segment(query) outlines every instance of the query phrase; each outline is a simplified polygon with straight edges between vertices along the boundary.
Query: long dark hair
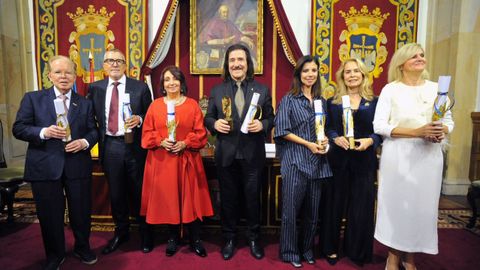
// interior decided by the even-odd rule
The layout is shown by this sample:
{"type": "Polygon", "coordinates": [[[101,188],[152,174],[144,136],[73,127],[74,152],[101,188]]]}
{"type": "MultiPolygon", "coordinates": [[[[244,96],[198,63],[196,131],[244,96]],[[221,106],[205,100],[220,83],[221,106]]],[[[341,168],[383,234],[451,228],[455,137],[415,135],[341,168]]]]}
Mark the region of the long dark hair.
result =
{"type": "Polygon", "coordinates": [[[223,70],[222,77],[224,81],[227,81],[232,80],[231,75],[229,71],[229,61],[228,61],[230,53],[235,50],[242,50],[244,51],[246,55],[247,67],[246,80],[249,81],[253,80],[254,72],[254,68],[252,58],[249,49],[245,46],[243,44],[237,43],[238,44],[234,44],[227,48],[224,59],[223,70]]]}
{"type": "Polygon", "coordinates": [[[162,95],[166,96],[166,91],[164,87],[164,74],[168,71],[178,80],[180,81],[180,92],[182,95],[186,95],[188,90],[187,87],[185,77],[183,73],[178,67],[172,65],[164,68],[162,71],[160,79],[160,88],[162,95]]]}
{"type": "MultiPolygon", "coordinates": [[[[320,68],[320,64],[318,59],[319,58],[314,56],[308,55],[306,55],[302,57],[297,61],[293,74],[293,78],[289,91],[292,95],[298,95],[302,90],[301,74],[304,66],[307,63],[313,62],[317,65],[318,71],[320,68]]],[[[321,91],[320,74],[318,74],[317,79],[313,86],[312,87],[312,96],[317,98],[321,97],[321,91]]]]}

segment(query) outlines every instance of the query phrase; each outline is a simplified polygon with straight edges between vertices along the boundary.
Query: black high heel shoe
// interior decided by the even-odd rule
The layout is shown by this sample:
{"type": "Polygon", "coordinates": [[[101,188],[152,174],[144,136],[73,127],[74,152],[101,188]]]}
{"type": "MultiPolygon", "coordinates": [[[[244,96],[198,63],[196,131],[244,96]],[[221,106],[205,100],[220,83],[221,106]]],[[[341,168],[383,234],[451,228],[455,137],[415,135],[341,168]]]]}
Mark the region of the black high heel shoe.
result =
{"type": "Polygon", "coordinates": [[[334,266],[338,261],[338,255],[336,254],[332,254],[330,255],[326,255],[325,257],[327,262],[332,266],[334,266]]]}

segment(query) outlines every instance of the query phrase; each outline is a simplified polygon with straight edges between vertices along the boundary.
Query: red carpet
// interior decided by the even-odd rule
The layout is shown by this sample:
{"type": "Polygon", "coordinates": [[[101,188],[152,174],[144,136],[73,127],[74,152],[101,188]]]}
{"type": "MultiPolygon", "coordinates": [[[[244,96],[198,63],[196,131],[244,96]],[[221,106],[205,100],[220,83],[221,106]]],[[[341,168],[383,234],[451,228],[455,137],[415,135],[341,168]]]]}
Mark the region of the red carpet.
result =
{"type": "MultiPolygon", "coordinates": [[[[251,257],[248,248],[241,242],[240,247],[233,259],[225,262],[220,256],[221,240],[220,235],[206,235],[204,241],[209,256],[205,258],[197,257],[191,253],[187,245],[183,246],[175,256],[169,258],[164,255],[165,245],[165,235],[157,232],[156,246],[152,253],[144,254],[138,250],[139,244],[138,234],[132,231],[130,241],[118,251],[106,256],[100,255],[97,264],[89,266],[83,264],[71,254],[73,239],[71,231],[67,230],[66,234],[68,255],[61,269],[75,270],[80,269],[140,269],[144,270],[157,269],[173,269],[177,270],[206,269],[210,270],[231,269],[271,269],[280,270],[284,269],[293,270],[293,267],[280,261],[278,257],[278,241],[277,237],[270,236],[264,241],[266,254],[264,259],[258,261],[251,257]]],[[[0,270],[36,270],[42,268],[44,256],[39,224],[17,223],[13,225],[6,225],[3,221],[0,225],[0,270]]],[[[435,256],[422,254],[417,255],[417,266],[419,270],[426,269],[430,270],[453,269],[480,269],[480,237],[468,231],[461,229],[439,229],[440,254],[435,256]]],[[[325,260],[317,258],[317,262],[315,266],[305,265],[303,269],[349,269],[384,270],[385,264],[386,248],[376,242],[373,263],[360,268],[344,258],[333,267],[329,266],[325,260]]],[[[91,240],[92,248],[98,254],[111,236],[112,232],[92,232],[91,240]]]]}

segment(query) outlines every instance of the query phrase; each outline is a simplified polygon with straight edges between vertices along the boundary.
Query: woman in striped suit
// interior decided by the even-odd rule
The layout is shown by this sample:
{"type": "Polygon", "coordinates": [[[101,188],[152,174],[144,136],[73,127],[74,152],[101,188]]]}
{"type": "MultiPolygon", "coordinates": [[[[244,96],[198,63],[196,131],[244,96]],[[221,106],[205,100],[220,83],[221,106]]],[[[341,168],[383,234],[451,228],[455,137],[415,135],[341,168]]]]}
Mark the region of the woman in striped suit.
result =
{"type": "Polygon", "coordinates": [[[331,170],[325,155],[329,148],[327,138],[317,144],[315,128],[315,121],[314,100],[321,100],[325,109],[325,101],[321,97],[320,82],[318,78],[319,64],[318,58],[308,55],[298,59],[289,93],[283,97],[278,109],[275,121],[275,141],[281,164],[282,186],[282,216],[280,246],[280,257],[284,262],[289,262],[296,268],[302,267],[301,260],[305,260],[308,264],[314,264],[313,243],[317,223],[321,189],[321,183],[332,176],[331,170]],[[301,209],[303,210],[302,230],[299,237],[297,237],[296,219],[301,209]]]}

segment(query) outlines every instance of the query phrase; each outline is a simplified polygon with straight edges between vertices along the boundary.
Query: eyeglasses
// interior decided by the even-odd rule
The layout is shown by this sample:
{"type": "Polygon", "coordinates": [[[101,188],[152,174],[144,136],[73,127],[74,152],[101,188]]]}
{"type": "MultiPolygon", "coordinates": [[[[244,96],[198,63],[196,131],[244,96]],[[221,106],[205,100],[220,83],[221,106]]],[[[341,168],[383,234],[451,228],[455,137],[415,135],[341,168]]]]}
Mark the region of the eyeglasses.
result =
{"type": "Polygon", "coordinates": [[[113,65],[115,62],[117,65],[121,65],[126,63],[126,61],[122,59],[112,59],[108,58],[110,59],[106,59],[105,58],[104,63],[110,64],[108,65],[113,65]]]}

